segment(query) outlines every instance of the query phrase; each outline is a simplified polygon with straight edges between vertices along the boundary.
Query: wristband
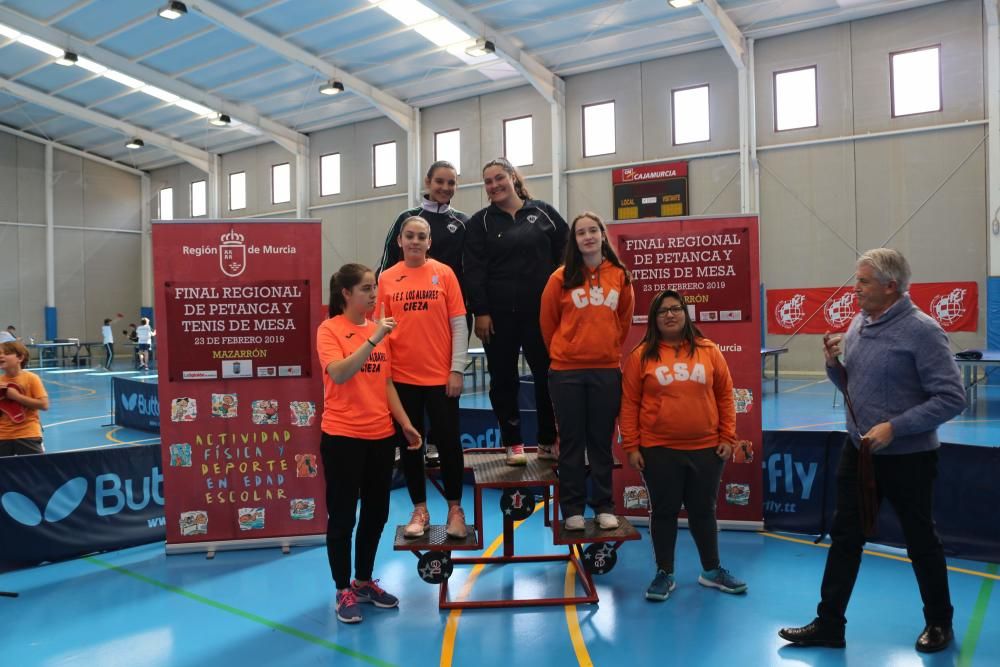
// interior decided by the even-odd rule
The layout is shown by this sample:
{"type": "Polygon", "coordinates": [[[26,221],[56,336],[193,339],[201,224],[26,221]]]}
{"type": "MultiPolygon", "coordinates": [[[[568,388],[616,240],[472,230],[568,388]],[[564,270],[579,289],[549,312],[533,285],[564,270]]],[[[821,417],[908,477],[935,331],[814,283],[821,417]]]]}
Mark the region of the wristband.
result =
{"type": "Polygon", "coordinates": [[[366,340],[373,348],[377,347],[377,344],[370,340],[372,339],[368,338],[366,340]]]}

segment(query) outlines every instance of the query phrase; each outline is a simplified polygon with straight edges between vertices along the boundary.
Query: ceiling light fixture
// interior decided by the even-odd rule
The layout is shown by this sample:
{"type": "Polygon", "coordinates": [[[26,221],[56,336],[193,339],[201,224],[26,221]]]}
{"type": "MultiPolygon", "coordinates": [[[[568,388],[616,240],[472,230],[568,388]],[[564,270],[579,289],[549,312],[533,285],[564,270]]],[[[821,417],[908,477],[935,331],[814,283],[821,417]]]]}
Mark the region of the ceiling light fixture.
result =
{"type": "Polygon", "coordinates": [[[484,38],[478,38],[475,43],[465,49],[465,53],[474,57],[480,57],[495,53],[495,46],[493,42],[484,38]]]}
{"type": "Polygon", "coordinates": [[[75,53],[67,51],[64,51],[62,55],[55,62],[60,65],[67,66],[71,66],[75,65],[78,61],[78,55],[75,53]]]}
{"type": "Polygon", "coordinates": [[[216,126],[228,126],[231,122],[231,117],[224,113],[219,113],[209,120],[209,123],[216,126]]]}
{"type": "Polygon", "coordinates": [[[187,8],[184,3],[174,0],[172,0],[158,11],[158,15],[164,19],[175,20],[179,18],[187,13],[187,8]]]}
{"type": "Polygon", "coordinates": [[[326,95],[335,95],[344,91],[344,86],[342,82],[338,80],[331,80],[319,87],[319,93],[326,95]]]}
{"type": "Polygon", "coordinates": [[[144,147],[144,141],[139,138],[131,138],[125,145],[126,148],[133,149],[138,149],[144,147]]]}
{"type": "Polygon", "coordinates": [[[701,2],[701,0],[668,0],[669,5],[675,8],[682,8],[697,4],[701,2]]]}

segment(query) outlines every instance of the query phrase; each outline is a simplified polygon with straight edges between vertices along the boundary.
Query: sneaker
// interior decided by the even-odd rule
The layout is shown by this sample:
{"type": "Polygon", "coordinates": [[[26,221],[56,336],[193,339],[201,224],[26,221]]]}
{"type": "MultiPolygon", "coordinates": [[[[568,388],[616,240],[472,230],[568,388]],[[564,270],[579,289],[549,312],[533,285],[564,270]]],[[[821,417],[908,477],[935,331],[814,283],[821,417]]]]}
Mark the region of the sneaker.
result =
{"type": "Polygon", "coordinates": [[[336,597],[336,614],[339,621],[350,624],[359,623],[363,620],[353,587],[342,591],[338,591],[336,597]]]}
{"type": "Polygon", "coordinates": [[[466,539],[468,532],[464,511],[460,505],[454,505],[449,507],[446,529],[446,533],[450,537],[458,539],[466,539]]]}
{"type": "Polygon", "coordinates": [[[551,444],[543,444],[539,443],[537,446],[537,458],[543,460],[558,460],[559,456],[559,449],[558,442],[551,444]]]}
{"type": "Polygon", "coordinates": [[[748,586],[744,582],[736,578],[724,568],[720,567],[710,571],[703,571],[699,577],[698,582],[703,586],[715,588],[723,592],[733,594],[738,594],[746,592],[748,586]]]}
{"type": "Polygon", "coordinates": [[[510,466],[523,466],[527,465],[527,456],[526,456],[523,443],[506,447],[506,464],[510,466]]]}
{"type": "Polygon", "coordinates": [[[360,585],[356,580],[351,583],[351,589],[356,597],[357,602],[374,604],[377,608],[393,608],[398,606],[399,602],[398,598],[382,589],[378,584],[379,580],[375,579],[360,585]]]}
{"type": "Polygon", "coordinates": [[[673,574],[669,574],[662,570],[657,570],[655,577],[647,589],[645,595],[646,599],[653,601],[663,601],[668,599],[671,593],[676,587],[675,579],[673,574]]]}
{"type": "Polygon", "coordinates": [[[409,522],[405,528],[403,533],[405,538],[413,538],[420,537],[424,535],[430,523],[429,513],[425,506],[416,506],[413,511],[409,522]]]}
{"type": "Polygon", "coordinates": [[[614,514],[608,513],[598,513],[596,517],[596,522],[599,528],[603,530],[613,530],[619,528],[619,520],[614,514]]]}
{"type": "Polygon", "coordinates": [[[425,457],[425,467],[440,467],[440,459],[438,449],[436,445],[428,443],[426,446],[425,457]]]}
{"type": "Polygon", "coordinates": [[[585,528],[585,518],[581,515],[574,515],[567,518],[564,523],[564,528],[569,531],[583,531],[585,528]]]}

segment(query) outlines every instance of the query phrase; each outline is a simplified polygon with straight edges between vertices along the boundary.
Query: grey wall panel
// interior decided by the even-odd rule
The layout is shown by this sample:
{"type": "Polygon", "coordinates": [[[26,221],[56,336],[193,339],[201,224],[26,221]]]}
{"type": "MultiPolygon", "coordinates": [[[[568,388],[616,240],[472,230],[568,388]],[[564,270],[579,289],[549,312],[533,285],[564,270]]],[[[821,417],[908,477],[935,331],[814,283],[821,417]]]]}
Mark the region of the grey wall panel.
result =
{"type": "Polygon", "coordinates": [[[348,125],[318,132],[310,135],[311,167],[311,205],[318,205],[348,201],[355,199],[356,161],[354,154],[355,125],[348,125]],[[339,153],[341,157],[341,186],[340,193],[335,195],[320,196],[320,160],[323,155],[339,153]]]}
{"type": "Polygon", "coordinates": [[[480,134],[480,98],[472,98],[452,103],[421,109],[421,153],[423,157],[420,174],[425,175],[427,167],[436,159],[434,137],[439,132],[458,129],[460,133],[460,182],[473,182],[479,177],[482,164],[486,161],[481,155],[480,134]]]}
{"type": "Polygon", "coordinates": [[[0,282],[0,328],[6,327],[9,323],[18,326],[21,321],[21,294],[20,290],[22,258],[20,256],[20,244],[19,239],[20,233],[28,228],[14,225],[0,224],[0,263],[5,269],[5,279],[0,282]]]}
{"type": "Polygon", "coordinates": [[[224,155],[221,160],[222,198],[220,208],[221,216],[227,218],[238,218],[259,213],[264,202],[266,202],[267,192],[261,192],[256,185],[259,175],[255,148],[251,148],[224,155]],[[245,173],[246,207],[235,210],[230,209],[230,181],[231,175],[240,172],[245,173]]]}
{"type": "MultiPolygon", "coordinates": [[[[53,177],[54,181],[53,196],[54,225],[82,226],[83,222],[84,201],[83,186],[83,158],[60,151],[53,151],[53,177]]],[[[44,223],[44,207],[42,221],[44,223]]]]}
{"type": "Polygon", "coordinates": [[[952,0],[947,2],[852,23],[853,74],[855,107],[855,126],[857,132],[897,129],[984,118],[983,87],[983,52],[982,3],[972,0],[952,0]],[[940,51],[942,111],[896,118],[890,118],[889,53],[927,46],[940,44],[940,51]]]}
{"type": "Polygon", "coordinates": [[[85,314],[86,282],[84,240],[88,232],[75,230],[57,229],[55,233],[55,264],[57,268],[55,278],[55,305],[58,311],[58,332],[60,337],[87,337],[85,314]]]}
{"type": "Polygon", "coordinates": [[[851,78],[851,24],[839,24],[832,26],[760,40],[755,43],[755,79],[758,145],[785,143],[848,135],[853,134],[853,104],[851,78]],[[774,91],[774,72],[816,66],[817,127],[775,132],[774,91]]]}
{"type": "Polygon", "coordinates": [[[247,188],[256,188],[258,193],[257,200],[259,208],[251,213],[255,214],[296,208],[296,177],[295,156],[276,144],[264,144],[248,149],[253,153],[255,164],[253,176],[248,174],[247,188]],[[282,203],[272,203],[272,166],[288,162],[290,174],[290,200],[282,203]]]}
{"type": "Polygon", "coordinates": [[[16,221],[18,217],[18,164],[17,137],[6,133],[0,133],[0,221],[16,221]]]}
{"type": "Polygon", "coordinates": [[[44,317],[46,299],[45,266],[45,229],[38,227],[19,227],[17,237],[17,251],[19,263],[18,285],[20,306],[15,322],[7,322],[16,324],[21,335],[43,340],[45,332],[44,317]]]}
{"type": "Polygon", "coordinates": [[[398,194],[407,194],[407,138],[405,132],[389,119],[377,119],[356,124],[354,141],[350,154],[341,156],[341,172],[350,171],[354,174],[352,178],[354,198],[360,199],[398,194]],[[374,145],[384,143],[390,141],[396,141],[396,185],[374,188],[374,173],[373,169],[374,145]]]}
{"type": "Polygon", "coordinates": [[[738,121],[738,87],[735,67],[724,50],[720,48],[648,62],[641,64],[643,159],[653,159],[702,152],[739,148],[738,121]],[[672,90],[709,84],[710,141],[674,146],[672,134],[672,90]]]}
{"type": "MultiPolygon", "coordinates": [[[[113,328],[118,343],[124,340],[120,332],[130,322],[137,322],[141,306],[140,235],[102,232],[95,231],[84,234],[84,250],[87,259],[84,269],[84,328],[77,335],[86,340],[101,341],[100,332],[104,318],[115,318],[116,313],[121,312],[126,316],[124,321],[115,323],[113,328]]],[[[60,307],[60,320],[64,311],[60,307]]]]}
{"type": "Polygon", "coordinates": [[[566,142],[567,165],[570,170],[639,160],[643,159],[643,134],[635,128],[643,128],[643,89],[641,77],[641,65],[634,64],[621,67],[569,77],[566,82],[566,142]],[[583,157],[583,105],[614,101],[616,152],[610,155],[583,157]]]}
{"type": "Polygon", "coordinates": [[[106,165],[84,159],[83,164],[83,208],[82,224],[87,227],[95,227],[116,229],[139,230],[141,225],[140,218],[140,182],[138,177],[106,165]]]}
{"type": "MultiPolygon", "coordinates": [[[[173,209],[175,218],[186,218],[191,217],[191,206],[190,187],[192,182],[203,180],[207,182],[207,174],[193,166],[186,163],[182,163],[150,172],[150,211],[151,219],[157,219],[159,215],[158,203],[160,191],[165,188],[173,188],[173,209]]],[[[206,210],[208,205],[206,200],[206,210]]]]}
{"type": "Polygon", "coordinates": [[[480,162],[484,163],[503,154],[503,121],[530,115],[533,120],[532,126],[533,138],[533,164],[520,168],[524,174],[548,173],[551,169],[551,113],[550,106],[530,85],[481,96],[479,100],[481,124],[480,129],[480,162]]]}
{"type": "Polygon", "coordinates": [[[598,214],[605,222],[613,222],[613,203],[611,179],[611,172],[607,170],[603,170],[569,175],[568,180],[568,191],[569,211],[564,212],[568,224],[577,215],[585,211],[590,211],[598,214]]]}
{"type": "Polygon", "coordinates": [[[44,162],[44,147],[38,143],[18,138],[17,143],[17,220],[21,222],[36,223],[45,223],[44,162]]]}
{"type": "Polygon", "coordinates": [[[692,160],[688,162],[689,172],[689,210],[692,215],[725,214],[740,213],[739,168],[738,155],[692,160]]]}

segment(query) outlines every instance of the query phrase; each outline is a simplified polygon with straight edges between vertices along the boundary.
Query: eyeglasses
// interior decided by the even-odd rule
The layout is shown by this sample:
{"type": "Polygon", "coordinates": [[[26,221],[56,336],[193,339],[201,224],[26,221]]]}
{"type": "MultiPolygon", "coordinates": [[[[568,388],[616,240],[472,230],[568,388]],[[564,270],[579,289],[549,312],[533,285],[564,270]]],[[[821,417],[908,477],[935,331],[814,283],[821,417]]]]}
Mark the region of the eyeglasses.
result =
{"type": "Polygon", "coordinates": [[[663,317],[668,314],[672,314],[676,315],[685,312],[686,308],[683,306],[669,306],[671,307],[662,308],[656,311],[656,317],[663,317]]]}

